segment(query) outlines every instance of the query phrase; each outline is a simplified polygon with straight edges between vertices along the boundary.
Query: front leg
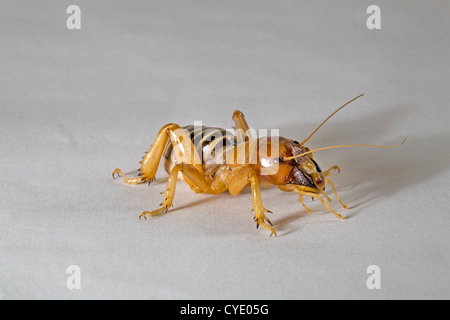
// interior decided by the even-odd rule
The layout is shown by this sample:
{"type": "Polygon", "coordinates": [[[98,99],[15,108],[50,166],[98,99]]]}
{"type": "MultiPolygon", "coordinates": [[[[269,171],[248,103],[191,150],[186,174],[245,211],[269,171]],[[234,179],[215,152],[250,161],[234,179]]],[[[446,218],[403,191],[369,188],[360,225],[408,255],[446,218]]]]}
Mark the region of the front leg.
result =
{"type": "Polygon", "coordinates": [[[234,196],[240,193],[246,185],[250,184],[252,192],[252,199],[254,214],[254,220],[256,223],[257,228],[261,226],[270,232],[270,236],[274,235],[278,235],[272,225],[271,221],[265,216],[265,212],[271,213],[271,211],[264,208],[261,197],[260,186],[259,180],[257,176],[253,170],[249,167],[244,167],[232,177],[231,177],[228,188],[230,193],[234,196]]]}
{"type": "Polygon", "coordinates": [[[313,198],[319,199],[325,208],[331,212],[339,219],[343,219],[343,216],[339,214],[330,207],[320,196],[317,192],[315,192],[305,191],[303,187],[302,189],[301,186],[295,186],[294,191],[298,193],[301,196],[299,197],[305,196],[309,196],[313,198]]]}

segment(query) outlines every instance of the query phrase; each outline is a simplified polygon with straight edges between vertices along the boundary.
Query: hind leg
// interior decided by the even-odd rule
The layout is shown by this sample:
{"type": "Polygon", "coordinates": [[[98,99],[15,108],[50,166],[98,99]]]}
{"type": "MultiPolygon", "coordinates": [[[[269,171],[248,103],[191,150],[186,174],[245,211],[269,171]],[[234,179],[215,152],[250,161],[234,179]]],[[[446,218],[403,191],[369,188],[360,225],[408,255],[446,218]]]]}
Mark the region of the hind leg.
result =
{"type": "Polygon", "coordinates": [[[124,183],[129,184],[135,184],[144,183],[145,181],[146,180],[142,177],[132,178],[128,178],[123,171],[117,168],[113,171],[112,176],[115,180],[117,174],[117,177],[123,177],[124,179],[124,183]]]}
{"type": "Polygon", "coordinates": [[[151,182],[154,178],[163,152],[169,135],[169,131],[174,130],[180,127],[175,124],[170,123],[162,127],[150,148],[141,161],[141,166],[139,170],[138,178],[131,179],[127,178],[123,171],[117,168],[113,172],[113,177],[115,177],[115,174],[120,175],[124,177],[124,183],[131,184],[136,184],[146,182],[151,182]]]}
{"type": "MultiPolygon", "coordinates": [[[[198,170],[202,171],[200,158],[192,143],[188,134],[176,124],[170,123],[161,128],[150,149],[144,156],[141,162],[141,166],[139,170],[138,178],[131,179],[126,177],[122,170],[116,168],[113,172],[113,178],[116,174],[124,176],[124,182],[128,184],[134,184],[146,182],[151,182],[154,178],[158,168],[159,163],[167,142],[167,138],[171,140],[174,150],[176,158],[178,163],[184,162],[189,163],[196,167],[198,170]]],[[[187,181],[192,186],[191,182],[187,181]]]]}

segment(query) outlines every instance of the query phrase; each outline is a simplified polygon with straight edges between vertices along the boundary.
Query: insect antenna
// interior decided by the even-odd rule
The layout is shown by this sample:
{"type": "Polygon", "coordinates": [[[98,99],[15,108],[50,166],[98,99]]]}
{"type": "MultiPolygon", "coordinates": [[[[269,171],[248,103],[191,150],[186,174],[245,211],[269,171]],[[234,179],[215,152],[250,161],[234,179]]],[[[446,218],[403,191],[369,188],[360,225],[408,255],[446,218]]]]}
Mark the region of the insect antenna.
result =
{"type": "Polygon", "coordinates": [[[312,150],[293,156],[287,157],[283,157],[283,161],[287,161],[309,154],[318,151],[322,150],[339,148],[356,147],[368,147],[387,148],[391,148],[400,146],[405,142],[407,138],[405,137],[401,143],[394,145],[387,146],[375,145],[365,144],[345,145],[341,145],[331,146],[319,148],[312,150]]]}
{"type": "Polygon", "coordinates": [[[322,125],[326,123],[331,117],[347,105],[364,95],[365,94],[362,94],[358,96],[349,101],[340,107],[329,116],[313,131],[305,140],[300,143],[300,145],[304,145],[304,143],[310,139],[319,129],[322,125]]]}

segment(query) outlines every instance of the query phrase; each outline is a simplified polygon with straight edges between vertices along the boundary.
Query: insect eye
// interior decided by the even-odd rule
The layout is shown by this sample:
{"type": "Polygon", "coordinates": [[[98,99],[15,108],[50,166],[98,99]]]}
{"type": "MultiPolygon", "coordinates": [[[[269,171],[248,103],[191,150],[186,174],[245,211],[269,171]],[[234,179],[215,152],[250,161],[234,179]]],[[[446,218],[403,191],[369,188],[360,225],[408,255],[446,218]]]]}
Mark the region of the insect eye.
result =
{"type": "Polygon", "coordinates": [[[299,144],[301,143],[295,140],[293,140],[293,143],[298,144],[299,144]]]}

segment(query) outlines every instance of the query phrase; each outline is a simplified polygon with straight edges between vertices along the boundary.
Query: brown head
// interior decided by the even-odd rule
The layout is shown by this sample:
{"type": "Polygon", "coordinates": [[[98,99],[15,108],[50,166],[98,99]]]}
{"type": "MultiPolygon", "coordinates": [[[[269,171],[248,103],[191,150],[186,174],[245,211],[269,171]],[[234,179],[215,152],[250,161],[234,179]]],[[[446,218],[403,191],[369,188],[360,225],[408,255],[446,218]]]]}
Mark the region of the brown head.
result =
{"type": "MultiPolygon", "coordinates": [[[[258,139],[257,152],[253,152],[257,158],[250,162],[253,169],[260,179],[265,182],[276,185],[303,185],[321,191],[325,191],[325,177],[317,163],[312,159],[312,152],[329,149],[353,147],[366,147],[389,148],[397,147],[403,144],[406,140],[406,138],[400,143],[396,145],[385,146],[364,144],[342,145],[323,147],[311,150],[304,145],[333,115],[353,101],[364,95],[361,94],[343,105],[326,118],[302,143],[281,137],[258,139]]],[[[253,151],[257,148],[254,146],[253,151]]]]}
{"type": "Polygon", "coordinates": [[[303,153],[310,150],[297,142],[283,137],[278,137],[275,139],[268,137],[259,139],[256,163],[252,164],[252,168],[258,176],[260,180],[275,185],[283,185],[287,184],[302,185],[322,191],[325,189],[325,179],[319,166],[312,158],[309,154],[288,160],[284,160],[284,158],[292,157],[303,153]]]}

